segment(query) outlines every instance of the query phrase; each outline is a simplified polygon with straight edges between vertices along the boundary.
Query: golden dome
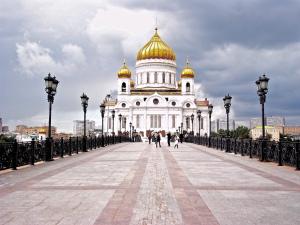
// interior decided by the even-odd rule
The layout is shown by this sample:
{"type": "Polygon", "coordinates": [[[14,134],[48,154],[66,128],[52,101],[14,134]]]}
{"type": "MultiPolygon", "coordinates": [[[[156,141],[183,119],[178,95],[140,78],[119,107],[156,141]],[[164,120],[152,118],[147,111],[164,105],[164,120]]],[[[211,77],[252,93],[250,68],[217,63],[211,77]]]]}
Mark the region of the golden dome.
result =
{"type": "Polygon", "coordinates": [[[125,62],[124,62],[122,67],[119,69],[118,74],[118,78],[131,78],[131,72],[128,67],[127,67],[125,62]]]}
{"type": "Polygon", "coordinates": [[[137,55],[137,60],[152,59],[163,59],[174,60],[175,62],[176,56],[173,50],[162,40],[158,34],[157,29],[156,27],[155,32],[155,33],[148,43],[141,49],[139,51],[137,55]]]}
{"type": "Polygon", "coordinates": [[[130,87],[133,88],[134,88],[135,84],[134,80],[130,80],[130,87]]]}
{"type": "Polygon", "coordinates": [[[189,63],[188,60],[187,60],[185,68],[182,70],[181,74],[181,78],[194,78],[195,74],[194,70],[191,68],[189,63]]]}
{"type": "Polygon", "coordinates": [[[182,80],[179,80],[178,83],[178,84],[179,89],[182,85],[182,80]]]}

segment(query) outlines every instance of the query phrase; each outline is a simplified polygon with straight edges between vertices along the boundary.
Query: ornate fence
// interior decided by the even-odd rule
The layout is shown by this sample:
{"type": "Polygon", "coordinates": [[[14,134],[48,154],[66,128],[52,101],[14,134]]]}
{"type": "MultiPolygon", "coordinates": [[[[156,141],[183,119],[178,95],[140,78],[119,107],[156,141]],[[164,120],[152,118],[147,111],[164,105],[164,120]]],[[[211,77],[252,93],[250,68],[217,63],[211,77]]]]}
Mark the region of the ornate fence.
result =
{"type": "Polygon", "coordinates": [[[209,147],[214,148],[218,150],[222,150],[245,156],[261,158],[262,154],[262,149],[264,149],[264,160],[276,162],[280,165],[287,165],[291,166],[296,167],[297,170],[300,170],[300,141],[278,141],[280,142],[270,141],[255,140],[249,139],[221,138],[211,137],[213,138],[205,137],[189,136],[185,138],[186,142],[203,145],[209,147]]]}
{"type": "MultiPolygon", "coordinates": [[[[46,150],[46,141],[34,141],[29,142],[25,142],[19,143],[17,141],[9,143],[0,143],[0,170],[8,169],[9,168],[16,169],[17,167],[29,164],[34,165],[36,162],[45,160],[46,150]]],[[[72,137],[68,139],[56,139],[52,141],[53,149],[53,158],[61,157],[62,158],[66,155],[78,154],[81,151],[83,151],[83,137],[72,137]]],[[[104,138],[100,137],[87,137],[87,149],[95,149],[100,147],[118,143],[130,141],[128,136],[105,136],[104,138]]]]}

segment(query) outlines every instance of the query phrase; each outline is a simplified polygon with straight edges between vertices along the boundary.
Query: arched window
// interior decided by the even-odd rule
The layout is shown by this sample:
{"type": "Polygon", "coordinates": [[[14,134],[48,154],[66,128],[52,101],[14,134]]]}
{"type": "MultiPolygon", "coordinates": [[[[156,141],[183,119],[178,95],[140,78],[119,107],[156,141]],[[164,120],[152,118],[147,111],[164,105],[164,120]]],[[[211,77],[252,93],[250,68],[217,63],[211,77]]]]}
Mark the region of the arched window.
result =
{"type": "Polygon", "coordinates": [[[165,83],[165,72],[163,72],[162,77],[162,83],[165,83]]]}
{"type": "Polygon", "coordinates": [[[157,72],[155,72],[154,77],[154,83],[157,83],[158,77],[157,72]]]}
{"type": "Polygon", "coordinates": [[[147,83],[150,83],[150,75],[148,71],[147,74],[147,83]]]}
{"type": "Polygon", "coordinates": [[[123,82],[121,87],[121,91],[124,92],[126,92],[126,84],[127,83],[123,82]]]}
{"type": "Polygon", "coordinates": [[[190,83],[188,83],[190,82],[186,83],[186,92],[190,92],[190,83]]]}

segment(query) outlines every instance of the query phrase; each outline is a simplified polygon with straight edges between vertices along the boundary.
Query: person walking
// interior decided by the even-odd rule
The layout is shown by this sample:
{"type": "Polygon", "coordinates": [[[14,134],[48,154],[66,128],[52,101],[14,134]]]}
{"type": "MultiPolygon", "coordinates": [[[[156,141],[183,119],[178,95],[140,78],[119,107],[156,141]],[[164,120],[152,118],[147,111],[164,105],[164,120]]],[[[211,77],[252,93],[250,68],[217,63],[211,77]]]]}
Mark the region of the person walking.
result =
{"type": "Polygon", "coordinates": [[[176,148],[176,146],[178,150],[179,137],[176,135],[175,138],[175,143],[174,148],[176,148]]]}
{"type": "Polygon", "coordinates": [[[183,140],[183,136],[182,132],[179,136],[180,141],[182,144],[183,140]]]}
{"type": "Polygon", "coordinates": [[[161,140],[160,133],[158,133],[156,137],[156,148],[157,148],[158,143],[160,148],[161,147],[160,140],[161,140]]]}
{"type": "Polygon", "coordinates": [[[150,132],[148,136],[149,144],[151,144],[151,142],[152,136],[150,132]]]}
{"type": "Polygon", "coordinates": [[[168,145],[170,148],[171,136],[170,132],[169,131],[167,134],[167,139],[168,145]]]}

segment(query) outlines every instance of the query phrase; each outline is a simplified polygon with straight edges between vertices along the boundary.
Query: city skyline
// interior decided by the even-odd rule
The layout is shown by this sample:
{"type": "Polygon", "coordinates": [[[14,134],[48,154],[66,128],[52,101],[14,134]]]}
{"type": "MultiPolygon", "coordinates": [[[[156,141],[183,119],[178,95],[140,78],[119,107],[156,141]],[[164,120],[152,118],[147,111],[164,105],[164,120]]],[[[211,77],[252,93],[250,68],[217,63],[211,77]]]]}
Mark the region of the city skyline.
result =
{"type": "Polygon", "coordinates": [[[297,103],[297,85],[300,81],[298,60],[300,55],[300,31],[296,28],[299,18],[300,3],[288,0],[284,3],[269,1],[262,2],[218,1],[213,4],[208,1],[191,1],[183,3],[167,1],[163,3],[130,1],[64,1],[64,3],[45,1],[41,2],[33,1],[3,1],[0,7],[1,20],[0,43],[2,49],[0,64],[1,75],[0,80],[2,97],[0,101],[0,115],[11,130],[18,124],[38,125],[47,124],[48,116],[47,101],[43,79],[50,71],[60,81],[53,105],[53,125],[58,127],[61,131],[72,131],[73,121],[84,119],[80,99],[81,92],[86,92],[90,99],[86,118],[100,123],[99,105],[108,92],[115,93],[117,86],[117,72],[125,58],[129,68],[133,71],[137,52],[153,32],[157,18],[157,26],[164,39],[173,47],[177,54],[177,76],[183,68],[187,56],[196,72],[195,80],[198,84],[198,95],[202,98],[207,97],[214,106],[213,119],[224,118],[225,114],[222,99],[227,92],[233,97],[230,118],[237,120],[249,120],[253,117],[259,117],[261,112],[254,81],[265,72],[270,79],[266,105],[266,116],[278,115],[285,117],[287,124],[300,124],[300,107],[297,103]]]}

